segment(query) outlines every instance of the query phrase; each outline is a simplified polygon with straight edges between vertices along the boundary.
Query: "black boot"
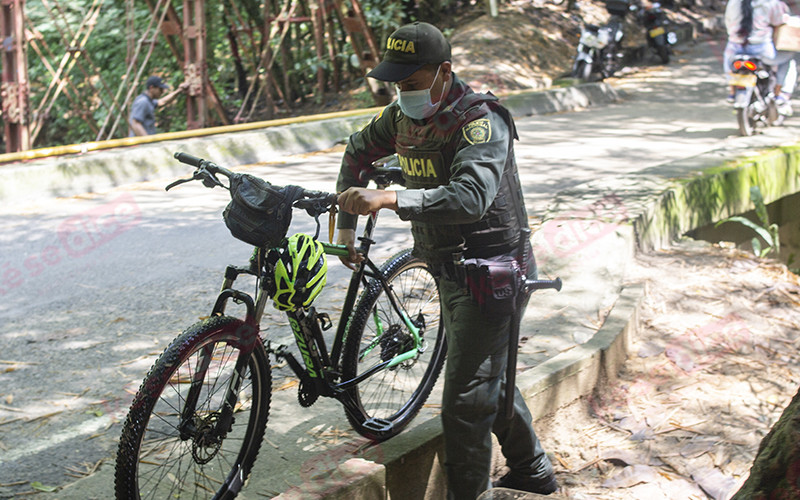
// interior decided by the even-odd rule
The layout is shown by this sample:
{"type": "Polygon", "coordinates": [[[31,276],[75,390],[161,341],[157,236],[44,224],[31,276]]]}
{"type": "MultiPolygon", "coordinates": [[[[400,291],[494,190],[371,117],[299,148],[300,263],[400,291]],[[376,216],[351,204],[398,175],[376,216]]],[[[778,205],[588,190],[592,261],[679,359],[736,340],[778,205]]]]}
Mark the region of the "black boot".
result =
{"type": "Polygon", "coordinates": [[[544,478],[534,478],[530,476],[524,475],[511,471],[498,480],[492,485],[495,487],[501,487],[545,495],[548,495],[558,490],[558,484],[554,473],[544,478]]]}

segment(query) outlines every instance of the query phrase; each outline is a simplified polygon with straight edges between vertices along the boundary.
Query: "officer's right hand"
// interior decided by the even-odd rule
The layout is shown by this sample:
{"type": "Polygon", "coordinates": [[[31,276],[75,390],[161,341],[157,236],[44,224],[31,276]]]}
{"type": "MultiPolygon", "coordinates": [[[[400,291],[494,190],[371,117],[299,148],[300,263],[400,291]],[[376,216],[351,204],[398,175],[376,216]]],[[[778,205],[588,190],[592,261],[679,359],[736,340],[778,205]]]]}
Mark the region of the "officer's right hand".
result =
{"type": "Polygon", "coordinates": [[[342,263],[351,270],[355,270],[357,265],[365,259],[362,254],[358,253],[355,247],[355,229],[339,229],[338,231],[337,244],[346,246],[348,250],[349,254],[347,257],[341,256],[339,258],[342,263]]]}

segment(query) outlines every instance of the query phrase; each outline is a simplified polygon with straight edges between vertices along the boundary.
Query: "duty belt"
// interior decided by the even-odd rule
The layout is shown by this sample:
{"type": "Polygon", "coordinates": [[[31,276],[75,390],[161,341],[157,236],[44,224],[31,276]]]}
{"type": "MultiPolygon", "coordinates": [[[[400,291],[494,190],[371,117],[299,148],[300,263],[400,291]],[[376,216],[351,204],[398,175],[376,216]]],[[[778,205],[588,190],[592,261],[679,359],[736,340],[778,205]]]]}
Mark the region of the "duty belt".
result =
{"type": "Polygon", "coordinates": [[[459,284],[461,286],[465,285],[466,278],[464,268],[464,266],[455,262],[445,262],[432,266],[432,273],[437,276],[459,284]]]}

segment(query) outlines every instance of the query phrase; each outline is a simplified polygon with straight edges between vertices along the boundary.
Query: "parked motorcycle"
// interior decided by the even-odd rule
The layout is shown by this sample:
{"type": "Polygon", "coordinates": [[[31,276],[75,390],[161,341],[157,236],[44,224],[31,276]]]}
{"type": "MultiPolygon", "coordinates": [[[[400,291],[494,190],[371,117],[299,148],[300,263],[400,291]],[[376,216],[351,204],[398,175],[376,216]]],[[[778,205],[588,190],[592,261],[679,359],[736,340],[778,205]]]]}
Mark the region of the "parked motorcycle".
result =
{"type": "Polygon", "coordinates": [[[591,81],[595,75],[601,80],[612,76],[620,66],[623,58],[622,47],[624,18],[631,9],[630,4],[625,0],[609,0],[606,4],[606,8],[611,16],[608,22],[602,26],[587,24],[582,28],[581,35],[572,69],[572,77],[585,81],[591,81]]]}
{"type": "Polygon", "coordinates": [[[648,47],[654,51],[658,56],[663,64],[669,63],[673,45],[677,42],[677,36],[675,32],[669,31],[669,20],[660,3],[652,3],[649,7],[640,9],[638,17],[640,21],[645,28],[648,47]]]}
{"type": "Polygon", "coordinates": [[[776,80],[774,71],[755,56],[742,54],[733,57],[732,66],[728,83],[734,90],[734,101],[733,105],[736,113],[740,134],[744,136],[752,136],[757,125],[762,124],[766,126],[780,126],[786,117],[779,112],[774,93],[776,80]]]}

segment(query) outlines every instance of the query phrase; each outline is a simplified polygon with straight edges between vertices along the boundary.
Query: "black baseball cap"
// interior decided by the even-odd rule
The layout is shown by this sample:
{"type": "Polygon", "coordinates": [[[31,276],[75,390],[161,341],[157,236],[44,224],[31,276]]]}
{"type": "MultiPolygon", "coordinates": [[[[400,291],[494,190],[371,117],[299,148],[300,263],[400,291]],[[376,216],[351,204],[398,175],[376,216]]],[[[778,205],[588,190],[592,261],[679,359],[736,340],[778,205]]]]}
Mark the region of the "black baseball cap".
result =
{"type": "Polygon", "coordinates": [[[397,82],[407,78],[426,64],[437,64],[451,60],[451,49],[449,43],[439,29],[429,23],[421,22],[414,23],[402,26],[394,32],[388,38],[383,60],[371,71],[366,76],[389,82],[397,82]]]}
{"type": "Polygon", "coordinates": [[[168,85],[165,83],[161,77],[154,75],[148,78],[146,82],[146,88],[152,87],[156,87],[164,89],[169,89],[168,85]]]}

